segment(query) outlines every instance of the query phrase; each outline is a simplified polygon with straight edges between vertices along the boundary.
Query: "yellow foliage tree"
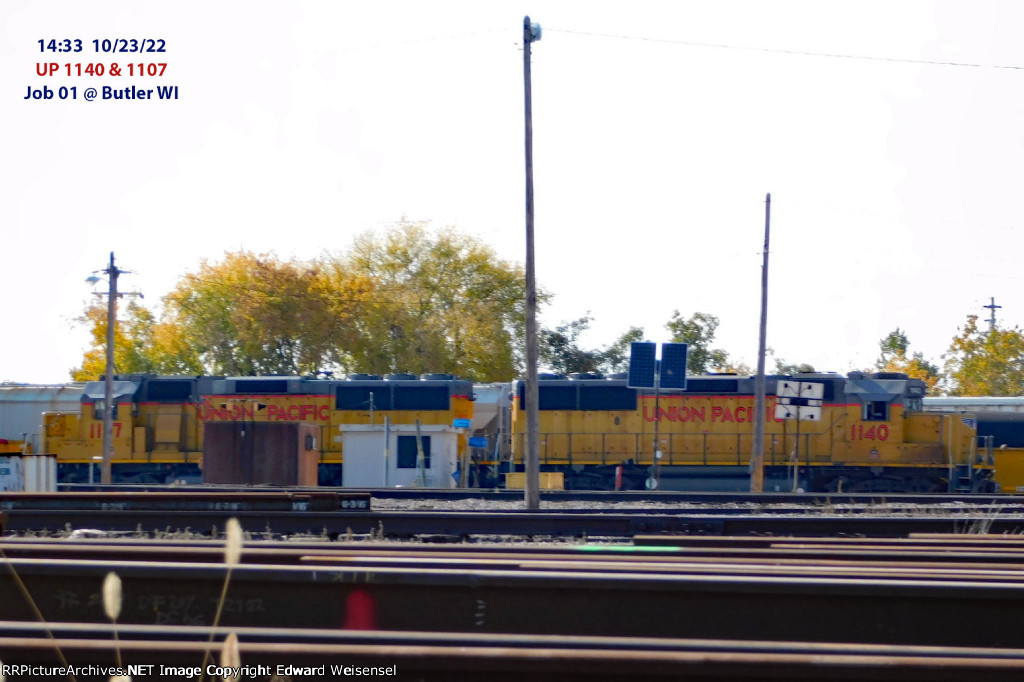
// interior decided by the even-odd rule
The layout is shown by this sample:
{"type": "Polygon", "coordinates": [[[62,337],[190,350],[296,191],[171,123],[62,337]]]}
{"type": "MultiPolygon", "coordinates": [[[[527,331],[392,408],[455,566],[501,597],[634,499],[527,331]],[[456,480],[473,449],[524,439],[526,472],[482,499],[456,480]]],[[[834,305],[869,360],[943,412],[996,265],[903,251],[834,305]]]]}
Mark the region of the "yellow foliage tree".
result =
{"type": "MultiPolygon", "coordinates": [[[[352,368],[379,374],[398,372],[442,372],[482,381],[510,380],[522,366],[524,327],[525,276],[521,266],[499,259],[491,248],[474,238],[447,228],[432,234],[425,223],[401,222],[382,236],[368,232],[357,239],[350,253],[334,262],[335,271],[347,273],[351,281],[362,283],[361,296],[352,320],[358,336],[349,348],[352,368]]],[[[548,296],[540,291],[537,298],[543,302],[548,296]]]]}
{"type": "MultiPolygon", "coordinates": [[[[154,316],[146,307],[132,299],[123,309],[119,305],[114,333],[114,371],[119,374],[140,373],[184,374],[201,372],[201,366],[187,345],[179,338],[178,329],[173,325],[155,322],[154,316]]],[[[81,366],[69,370],[73,381],[89,381],[101,378],[106,374],[107,305],[105,301],[91,304],[78,319],[79,323],[90,327],[91,348],[85,352],[81,366]]]]}
{"type": "Polygon", "coordinates": [[[1008,330],[996,328],[984,332],[977,328],[977,315],[969,315],[966,323],[958,336],[954,338],[945,356],[945,377],[950,395],[975,396],[1016,396],[1024,394],[1024,334],[1017,328],[1008,330]]]}
{"type": "Polygon", "coordinates": [[[905,332],[898,328],[879,341],[881,354],[876,364],[877,370],[881,372],[903,373],[912,378],[917,378],[926,382],[928,392],[936,390],[940,380],[940,373],[938,367],[924,359],[923,354],[919,353],[909,354],[909,340],[905,332]]]}
{"type": "MultiPolygon", "coordinates": [[[[271,254],[227,253],[219,263],[203,260],[196,272],[186,274],[164,299],[161,319],[133,301],[117,324],[115,344],[116,369],[120,373],[259,375],[311,375],[326,371],[337,373],[447,373],[481,381],[510,380],[521,366],[525,283],[522,267],[498,259],[492,249],[449,228],[433,234],[424,224],[402,222],[382,236],[367,233],[358,238],[349,253],[323,256],[311,262],[282,260],[271,254]]],[[[72,377],[89,380],[102,376],[105,366],[106,311],[102,304],[89,307],[79,321],[92,326],[93,345],[72,377]]]]}
{"type": "Polygon", "coordinates": [[[165,298],[165,322],[178,331],[166,330],[166,344],[187,344],[208,373],[236,375],[314,374],[335,365],[335,346],[345,341],[345,317],[339,313],[330,285],[316,267],[295,261],[285,262],[272,255],[242,251],[227,254],[219,264],[203,260],[197,273],[186,274],[165,298]]]}

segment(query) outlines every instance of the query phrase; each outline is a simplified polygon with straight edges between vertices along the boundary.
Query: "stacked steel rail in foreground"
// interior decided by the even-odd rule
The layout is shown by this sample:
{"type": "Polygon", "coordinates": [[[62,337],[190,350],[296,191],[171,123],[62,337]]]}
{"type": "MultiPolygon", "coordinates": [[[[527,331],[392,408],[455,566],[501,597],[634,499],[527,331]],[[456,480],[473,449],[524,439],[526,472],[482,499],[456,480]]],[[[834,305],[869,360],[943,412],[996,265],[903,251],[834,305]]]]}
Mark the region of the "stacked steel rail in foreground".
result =
{"type": "MultiPolygon", "coordinates": [[[[229,515],[242,518],[252,532],[239,564],[226,567],[222,542],[145,539],[5,538],[0,541],[0,657],[5,664],[53,667],[64,661],[81,666],[148,665],[153,669],[134,668],[133,678],[160,674],[160,666],[195,666],[219,663],[221,643],[230,631],[239,636],[242,665],[257,666],[237,679],[268,679],[290,673],[294,679],[337,679],[348,665],[403,679],[617,679],[764,680],[768,679],[1013,680],[1024,678],[1024,631],[1017,625],[1024,606],[1024,538],[1012,535],[939,535],[874,538],[634,535],[632,543],[466,544],[434,545],[395,542],[257,541],[268,524],[289,518],[343,525],[362,517],[389,524],[403,518],[474,524],[493,533],[514,523],[556,523],[559,515],[516,512],[377,512],[364,508],[365,499],[275,493],[234,497],[197,495],[0,497],[12,521],[37,512],[63,514],[66,519],[153,518],[174,526],[204,514],[222,530],[229,515]],[[115,629],[104,612],[102,584],[109,571],[121,577],[122,604],[115,629]]],[[[581,513],[562,515],[562,527],[613,528],[624,519],[700,519],[699,514],[581,513]]],[[[905,536],[923,518],[871,516],[867,508],[848,514],[905,536]]],[[[746,515],[714,516],[715,523],[749,522],[746,515]]],[[[758,518],[778,524],[790,516],[775,512],[758,518]]],[[[811,513],[792,513],[798,524],[816,521],[811,513]]],[[[1008,524],[1021,517],[1007,511],[1008,524]]],[[[27,679],[7,672],[8,680],[27,679]]]]}

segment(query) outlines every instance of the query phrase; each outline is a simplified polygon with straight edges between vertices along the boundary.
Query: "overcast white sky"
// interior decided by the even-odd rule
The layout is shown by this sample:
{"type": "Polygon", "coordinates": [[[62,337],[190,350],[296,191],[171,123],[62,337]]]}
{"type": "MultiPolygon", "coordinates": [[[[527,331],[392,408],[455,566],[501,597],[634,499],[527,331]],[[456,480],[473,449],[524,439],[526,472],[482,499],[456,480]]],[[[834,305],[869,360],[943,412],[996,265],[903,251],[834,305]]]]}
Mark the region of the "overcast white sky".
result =
{"type": "Polygon", "coordinates": [[[183,274],[238,248],[300,258],[347,249],[355,235],[408,217],[478,236],[505,258],[524,261],[522,18],[528,13],[545,31],[533,48],[537,270],[539,283],[556,296],[541,321],[549,326],[590,313],[595,319],[585,345],[603,347],[633,324],[662,342],[673,310],[712,313],[721,319],[715,345],[753,366],[756,362],[765,193],[773,194],[768,344],[784,359],[839,373],[873,364],[880,338],[899,325],[917,350],[937,362],[969,313],[987,319],[989,297],[996,297],[1000,325],[1023,322],[1020,188],[1024,187],[1024,5],[1012,2],[551,2],[344,2],[3,0],[0,54],[3,267],[6,280],[0,381],[64,382],[88,345],[86,331],[70,327],[90,294],[84,279],[116,253],[123,289],[139,289],[155,304],[183,274]],[[164,77],[39,77],[36,64],[167,63],[164,77]],[[179,86],[178,100],[83,101],[85,88],[179,86]],[[165,54],[98,54],[92,40],[163,38],[165,54]],[[29,88],[77,87],[78,100],[24,100],[29,88]],[[82,39],[79,54],[40,53],[39,39],[82,39]]]}

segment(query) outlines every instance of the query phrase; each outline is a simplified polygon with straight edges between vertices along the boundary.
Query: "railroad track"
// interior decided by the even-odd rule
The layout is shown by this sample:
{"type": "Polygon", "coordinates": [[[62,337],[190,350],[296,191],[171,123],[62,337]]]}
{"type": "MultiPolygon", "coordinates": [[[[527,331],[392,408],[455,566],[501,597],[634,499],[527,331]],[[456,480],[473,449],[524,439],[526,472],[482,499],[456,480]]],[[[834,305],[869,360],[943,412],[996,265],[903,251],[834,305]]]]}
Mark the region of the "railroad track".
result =
{"type": "MultiPolygon", "coordinates": [[[[973,505],[1024,506],[1024,497],[1018,494],[939,493],[919,494],[897,493],[786,493],[649,491],[541,490],[539,495],[542,502],[563,503],[676,503],[724,505],[752,504],[767,506],[792,504],[805,506],[831,504],[871,505],[888,504],[936,505],[958,503],[973,505]]],[[[393,488],[282,487],[262,486],[197,484],[179,486],[119,484],[59,484],[61,493],[123,493],[128,492],[161,493],[171,490],[182,493],[245,493],[255,491],[280,494],[325,493],[364,493],[380,500],[421,500],[439,502],[471,499],[485,501],[520,503],[524,500],[524,491],[514,489],[469,489],[393,488]]]]}
{"type": "Polygon", "coordinates": [[[52,624],[49,628],[51,640],[40,624],[0,622],[0,658],[13,664],[52,667],[58,665],[57,649],[77,666],[113,666],[119,653],[124,666],[141,666],[132,672],[159,675],[163,666],[200,667],[209,651],[211,661],[219,661],[222,640],[232,631],[238,636],[241,665],[265,667],[252,677],[264,680],[293,666],[324,670],[301,679],[338,679],[347,668],[393,670],[397,679],[442,680],[563,680],[570,678],[593,680],[674,679],[701,680],[877,680],[881,682],[941,681],[1016,682],[1024,672],[1021,651],[956,647],[926,647],[762,641],[741,641],[518,635],[480,635],[453,633],[312,630],[292,631],[247,627],[229,629],[188,626],[118,626],[116,644],[110,624],[52,624]]]}
{"type": "Polygon", "coordinates": [[[546,508],[540,511],[492,509],[482,505],[455,511],[374,508],[370,492],[322,491],[241,492],[237,491],[89,492],[37,494],[0,493],[0,522],[5,533],[67,534],[78,530],[117,533],[189,532],[208,536],[223,529],[229,516],[237,518],[247,532],[275,536],[315,535],[328,537],[367,536],[398,538],[426,537],[458,541],[479,536],[574,538],[628,538],[641,534],[850,536],[899,537],[914,533],[1018,533],[1024,530],[1024,511],[1014,499],[1003,504],[931,503],[922,506],[880,507],[865,503],[839,508],[833,505],[780,503],[758,509],[736,508],[732,502],[718,506],[686,504],[652,507],[593,506],[588,508],[546,508]]]}
{"type": "Polygon", "coordinates": [[[425,538],[455,542],[477,537],[561,538],[608,538],[627,539],[639,534],[661,533],[709,535],[842,536],[899,537],[914,533],[957,533],[986,532],[995,534],[1024,532],[1024,517],[953,515],[941,517],[828,515],[819,512],[808,515],[735,515],[654,513],[638,510],[614,513],[508,512],[351,511],[347,512],[199,511],[178,511],[172,514],[162,511],[126,510],[91,510],[81,511],[35,509],[8,511],[3,530],[8,533],[68,534],[73,532],[146,533],[192,533],[208,535],[223,529],[229,517],[237,518],[245,531],[269,537],[307,535],[322,536],[334,539],[349,536],[400,538],[425,538]]]}
{"type": "MultiPolygon", "coordinates": [[[[284,551],[280,543],[247,549],[244,562],[232,570],[222,622],[229,626],[347,629],[362,627],[380,630],[633,637],[706,638],[745,641],[771,639],[802,642],[1024,648],[1019,616],[1024,604],[1024,549],[1003,547],[997,552],[949,547],[961,561],[940,560],[916,542],[891,544],[886,550],[870,549],[860,559],[852,556],[859,544],[846,542],[846,555],[826,543],[805,543],[822,549],[812,561],[810,549],[789,544],[714,548],[658,547],[627,552],[621,547],[594,546],[556,551],[481,551],[471,546],[435,551],[382,546],[360,547],[327,543],[284,551]],[[288,555],[269,564],[265,558],[275,552],[288,555]]],[[[228,572],[208,548],[154,545],[113,558],[117,549],[86,542],[103,556],[87,559],[71,551],[57,559],[52,544],[33,557],[28,542],[3,544],[6,572],[0,574],[0,599],[8,618],[27,621],[36,619],[12,575],[16,574],[48,622],[104,622],[98,596],[104,576],[112,570],[122,578],[125,597],[121,621],[128,624],[210,625],[228,572]]]]}
{"type": "Polygon", "coordinates": [[[0,599],[6,621],[0,622],[0,660],[7,664],[57,665],[56,647],[75,665],[114,665],[116,650],[131,665],[199,665],[206,650],[219,654],[220,640],[230,631],[237,633],[243,665],[324,667],[324,673],[303,679],[330,679],[331,666],[396,667],[399,679],[564,679],[568,675],[597,679],[767,680],[771,679],[872,680],[1018,680],[1024,673],[1024,632],[1017,626],[1024,601],[1024,537],[952,535],[893,539],[641,536],[631,545],[454,545],[441,547],[415,543],[257,542],[247,543],[220,600],[227,575],[221,543],[208,541],[3,539],[0,543],[0,599]],[[109,570],[121,576],[123,597],[116,642],[103,611],[100,587],[109,570]],[[23,585],[48,625],[42,627],[18,583],[23,585]],[[223,604],[220,629],[210,628],[218,605],[223,604]]]}

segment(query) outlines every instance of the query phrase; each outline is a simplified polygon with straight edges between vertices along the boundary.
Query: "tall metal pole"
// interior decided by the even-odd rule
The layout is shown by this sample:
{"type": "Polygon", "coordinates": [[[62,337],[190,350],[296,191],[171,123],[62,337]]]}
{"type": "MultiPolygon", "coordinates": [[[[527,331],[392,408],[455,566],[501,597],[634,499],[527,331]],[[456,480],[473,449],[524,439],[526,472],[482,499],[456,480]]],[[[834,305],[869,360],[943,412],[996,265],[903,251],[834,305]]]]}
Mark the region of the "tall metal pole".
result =
{"type": "Polygon", "coordinates": [[[538,378],[537,374],[538,350],[536,315],[537,305],[534,254],[534,207],[533,184],[531,64],[531,42],[540,39],[540,26],[531,24],[529,16],[525,16],[523,22],[525,147],[526,245],[526,379],[525,394],[527,418],[527,437],[525,459],[525,476],[524,495],[527,510],[539,510],[539,456],[540,444],[539,431],[538,378]]]}
{"type": "Polygon", "coordinates": [[[105,384],[103,420],[103,457],[101,469],[101,483],[109,485],[112,481],[111,469],[114,452],[113,447],[113,385],[114,363],[114,346],[116,319],[117,279],[120,272],[114,264],[114,252],[110,252],[110,265],[106,271],[109,284],[108,297],[105,384]]]}
{"type": "Polygon", "coordinates": [[[751,479],[751,492],[763,492],[764,478],[764,451],[766,408],[766,390],[765,367],[768,290],[768,269],[770,226],[770,192],[766,197],[761,296],[761,306],[757,374],[755,382],[755,419],[751,479]]]}

